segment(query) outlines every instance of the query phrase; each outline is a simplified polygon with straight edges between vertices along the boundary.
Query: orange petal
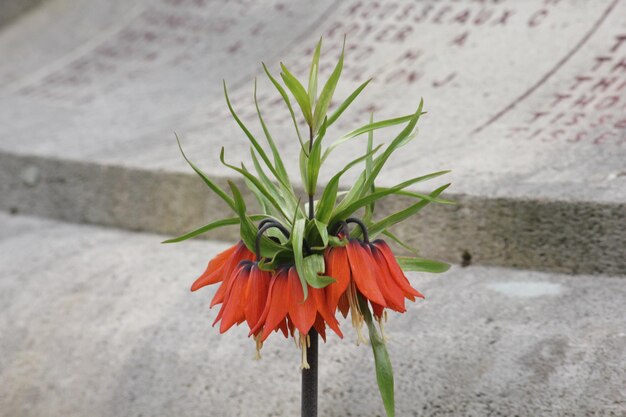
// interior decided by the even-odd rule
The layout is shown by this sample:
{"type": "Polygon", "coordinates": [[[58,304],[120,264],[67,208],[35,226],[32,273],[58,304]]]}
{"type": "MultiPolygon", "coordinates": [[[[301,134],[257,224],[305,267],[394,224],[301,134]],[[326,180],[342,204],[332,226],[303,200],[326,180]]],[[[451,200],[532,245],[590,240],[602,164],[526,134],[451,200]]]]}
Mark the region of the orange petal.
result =
{"type": "Polygon", "coordinates": [[[337,281],[325,287],[326,296],[329,310],[333,314],[336,312],[340,297],[344,294],[348,286],[350,279],[350,268],[347,253],[345,247],[328,248],[325,253],[326,269],[326,274],[337,281]]]}
{"type": "Polygon", "coordinates": [[[368,246],[368,250],[374,260],[373,266],[379,287],[387,303],[387,307],[394,310],[402,313],[406,311],[404,303],[404,294],[402,290],[398,285],[391,275],[385,259],[374,246],[368,246]]]}
{"type": "Polygon", "coordinates": [[[289,309],[289,315],[295,326],[300,332],[302,334],[307,334],[315,321],[317,310],[315,300],[310,295],[303,303],[304,296],[300,279],[296,271],[296,267],[291,267],[288,274],[289,290],[291,293],[291,301],[289,309]]]}
{"type": "Polygon", "coordinates": [[[228,287],[229,281],[235,274],[234,273],[242,261],[247,260],[253,260],[254,256],[241,241],[232,255],[222,267],[223,283],[214,296],[211,303],[210,307],[223,302],[226,295],[226,291],[228,287]]]}
{"type": "Polygon", "coordinates": [[[375,277],[371,268],[374,261],[366,250],[358,240],[351,240],[346,247],[349,260],[352,278],[355,282],[359,291],[368,299],[382,306],[386,306],[385,300],[377,284],[375,277]]]}
{"type": "Polygon", "coordinates": [[[397,262],[389,246],[382,240],[378,239],[372,243],[384,257],[392,277],[404,292],[406,297],[414,301],[414,297],[425,298],[422,294],[411,286],[407,278],[397,262]]]}
{"type": "Polygon", "coordinates": [[[244,308],[246,321],[251,329],[259,322],[266,304],[271,276],[270,272],[261,270],[255,262],[251,268],[245,296],[245,304],[244,308]]]}
{"type": "Polygon", "coordinates": [[[324,342],[326,342],[325,322],[321,315],[317,314],[313,327],[314,327],[319,335],[320,335],[324,342]]]}
{"type": "Polygon", "coordinates": [[[341,338],[343,338],[343,334],[339,328],[339,323],[331,312],[328,305],[326,303],[326,298],[323,289],[309,288],[309,297],[313,297],[315,301],[317,312],[318,310],[318,317],[322,316],[321,317],[326,324],[341,338]]]}
{"type": "Polygon", "coordinates": [[[262,340],[264,340],[270,335],[272,331],[281,326],[287,316],[292,296],[289,291],[287,269],[282,269],[277,271],[271,282],[266,306],[261,319],[255,328],[256,332],[260,331],[260,326],[263,326],[262,340]]]}
{"type": "Polygon", "coordinates": [[[374,316],[378,318],[379,320],[383,315],[384,309],[385,308],[375,303],[371,303],[372,308],[374,316]]]}
{"type": "Polygon", "coordinates": [[[220,333],[224,333],[226,331],[236,323],[239,324],[245,320],[245,292],[247,288],[250,276],[250,264],[245,264],[238,271],[237,275],[232,279],[229,291],[222,307],[223,311],[220,326],[220,333]]]}
{"type": "Polygon", "coordinates": [[[350,309],[348,298],[346,293],[345,293],[339,298],[338,308],[344,318],[347,318],[347,316],[349,312],[349,307],[350,309]]]}

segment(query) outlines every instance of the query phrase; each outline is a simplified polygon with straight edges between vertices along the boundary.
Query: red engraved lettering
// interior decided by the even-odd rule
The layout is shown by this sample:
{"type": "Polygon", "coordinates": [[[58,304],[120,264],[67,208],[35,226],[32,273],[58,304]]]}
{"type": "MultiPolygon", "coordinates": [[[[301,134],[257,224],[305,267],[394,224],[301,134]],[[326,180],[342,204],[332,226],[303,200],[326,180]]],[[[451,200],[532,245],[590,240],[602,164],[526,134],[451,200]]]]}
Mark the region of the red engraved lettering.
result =
{"type": "Polygon", "coordinates": [[[572,143],[576,143],[582,140],[587,134],[587,132],[585,131],[578,131],[575,136],[571,138],[567,139],[567,142],[572,143]]]}
{"type": "Polygon", "coordinates": [[[451,44],[453,45],[462,46],[460,47],[464,46],[467,39],[469,35],[469,31],[465,31],[465,32],[460,35],[459,35],[452,40],[451,44]]]}
{"type": "Polygon", "coordinates": [[[615,136],[615,133],[613,132],[607,131],[598,136],[593,140],[593,144],[598,145],[602,144],[603,143],[608,139],[615,136]]]}
{"type": "Polygon", "coordinates": [[[584,118],[586,114],[582,113],[574,113],[570,115],[569,119],[567,119],[562,123],[566,126],[572,126],[578,123],[578,121],[584,118]]]}
{"type": "Polygon", "coordinates": [[[508,23],[508,19],[514,14],[514,11],[510,10],[505,10],[502,14],[499,19],[494,22],[493,26],[500,25],[505,25],[508,23]]]}
{"type": "Polygon", "coordinates": [[[457,14],[452,20],[453,24],[455,21],[456,23],[465,24],[468,20],[470,17],[470,11],[467,9],[457,14]]]}
{"type": "Polygon", "coordinates": [[[592,96],[588,97],[585,95],[581,95],[577,100],[572,103],[571,107],[574,108],[579,107],[584,109],[585,107],[595,99],[595,96],[592,96]]]}
{"type": "Polygon", "coordinates": [[[368,3],[368,5],[369,7],[362,12],[361,15],[362,18],[367,18],[371,15],[369,14],[374,11],[380,7],[380,4],[377,2],[370,2],[372,3],[368,3]]]}
{"type": "Polygon", "coordinates": [[[616,122],[614,126],[615,126],[616,129],[626,129],[626,117],[624,117],[616,122]]]}
{"type": "Polygon", "coordinates": [[[448,76],[441,80],[436,80],[432,82],[433,87],[438,88],[442,87],[447,84],[451,81],[456,77],[456,72],[451,72],[448,76]]]}
{"type": "Polygon", "coordinates": [[[380,19],[384,19],[389,15],[393,13],[398,7],[398,3],[386,3],[382,11],[380,12],[379,17],[380,19]]]}
{"type": "Polygon", "coordinates": [[[542,9],[533,14],[528,21],[528,26],[531,27],[535,27],[542,23],[546,17],[549,13],[547,9],[542,9]]]}
{"type": "Polygon", "coordinates": [[[408,16],[409,17],[415,5],[411,4],[410,5],[406,5],[401,11],[401,12],[396,15],[396,20],[401,21],[405,20],[408,16]]]}
{"type": "Polygon", "coordinates": [[[405,41],[406,37],[412,33],[414,29],[410,26],[406,26],[399,30],[394,38],[395,41],[401,42],[405,41]]]}
{"type": "Polygon", "coordinates": [[[617,81],[617,77],[608,78],[602,77],[599,81],[592,86],[591,91],[592,92],[596,92],[598,89],[602,92],[604,92],[612,85],[617,81]]]}
{"type": "Polygon", "coordinates": [[[626,58],[622,58],[617,64],[612,67],[611,72],[615,72],[617,70],[621,70],[622,72],[626,72],[626,58]]]}
{"type": "Polygon", "coordinates": [[[390,31],[391,31],[395,28],[394,27],[393,25],[388,25],[382,30],[381,30],[375,38],[376,41],[381,42],[385,41],[390,31]]]}
{"type": "Polygon", "coordinates": [[[601,101],[596,104],[595,108],[598,110],[605,110],[610,108],[614,106],[620,101],[620,97],[618,96],[607,96],[609,97],[604,97],[601,101]]]}
{"type": "Polygon", "coordinates": [[[423,6],[422,13],[416,16],[413,20],[415,23],[419,23],[426,19],[432,10],[433,10],[434,6],[430,5],[428,5],[424,7],[423,6]]]}
{"type": "Polygon", "coordinates": [[[446,6],[440,9],[440,10],[435,16],[432,22],[437,24],[442,23],[441,19],[453,9],[449,6],[446,6]]]}
{"type": "Polygon", "coordinates": [[[576,76],[575,79],[575,81],[569,89],[570,90],[575,90],[583,84],[583,83],[588,81],[591,80],[591,77],[587,76],[576,76]]]}
{"type": "Polygon", "coordinates": [[[618,50],[625,41],[626,43],[626,34],[616,35],[616,41],[615,43],[610,50],[610,52],[614,53],[618,51],[618,50]]]}
{"type": "Polygon", "coordinates": [[[611,60],[611,57],[605,56],[600,56],[595,58],[596,64],[592,67],[592,71],[596,71],[597,70],[606,62],[611,60]]]}
{"type": "Polygon", "coordinates": [[[476,16],[473,20],[473,23],[477,26],[479,26],[483,24],[489,20],[493,15],[493,11],[491,10],[480,9],[480,10],[476,16]]]}
{"type": "Polygon", "coordinates": [[[558,138],[564,134],[565,134],[565,130],[561,129],[556,129],[558,130],[554,130],[549,133],[549,136],[545,137],[540,141],[544,142],[551,142],[558,139],[558,138]]]}
{"type": "Polygon", "coordinates": [[[556,93],[553,95],[555,99],[554,100],[551,104],[551,106],[555,107],[556,106],[564,100],[570,98],[571,96],[571,94],[564,94],[556,93]]]}
{"type": "Polygon", "coordinates": [[[534,123],[545,116],[549,114],[549,112],[533,112],[532,114],[532,118],[529,121],[529,123],[534,123]]]}

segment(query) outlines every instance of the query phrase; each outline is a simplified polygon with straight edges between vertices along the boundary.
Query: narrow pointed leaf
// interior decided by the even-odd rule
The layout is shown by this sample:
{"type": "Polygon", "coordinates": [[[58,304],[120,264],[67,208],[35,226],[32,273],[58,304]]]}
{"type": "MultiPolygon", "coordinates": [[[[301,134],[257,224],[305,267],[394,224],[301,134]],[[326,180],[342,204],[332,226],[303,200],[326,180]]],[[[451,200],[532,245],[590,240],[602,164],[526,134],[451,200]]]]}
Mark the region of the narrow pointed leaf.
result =
{"type": "MultiPolygon", "coordinates": [[[[280,176],[267,156],[265,152],[256,139],[247,128],[240,119],[235,112],[232,106],[228,95],[225,81],[224,80],[223,85],[224,94],[226,99],[227,105],[232,116],[241,129],[245,134],[267,166],[268,168],[277,179],[280,180],[280,176]]],[[[255,91],[256,89],[256,80],[255,82],[255,91]]]]}
{"type": "Polygon", "coordinates": [[[191,167],[201,178],[209,188],[213,191],[221,198],[226,202],[233,211],[236,211],[235,206],[233,199],[228,196],[225,191],[224,191],[216,184],[194,164],[188,159],[182,148],[179,138],[177,134],[175,134],[176,138],[180,151],[183,156],[185,160],[191,167]]]}
{"type": "Polygon", "coordinates": [[[293,109],[291,103],[287,94],[283,88],[277,80],[272,76],[264,63],[262,65],[266,74],[283,99],[287,106],[291,116],[298,138],[302,149],[304,149],[304,144],[293,109]]]}
{"type": "Polygon", "coordinates": [[[387,229],[382,232],[382,233],[394,241],[399,245],[410,252],[414,253],[415,254],[419,253],[418,249],[408,244],[399,238],[393,233],[387,229]]]}
{"type": "Polygon", "coordinates": [[[309,100],[308,94],[300,82],[287,69],[284,64],[280,63],[282,71],[281,76],[284,82],[287,87],[291,92],[298,103],[301,109],[305,119],[309,125],[312,125],[312,119],[311,106],[309,100]]]}
{"type": "Polygon", "coordinates": [[[283,184],[290,187],[289,177],[279,152],[273,139],[265,123],[260,110],[257,99],[256,79],[255,78],[254,100],[257,113],[259,120],[265,135],[268,143],[271,149],[274,160],[275,167],[277,172],[280,176],[280,179],[283,184]]]}
{"type": "Polygon", "coordinates": [[[230,168],[244,176],[244,178],[250,181],[278,211],[286,218],[290,217],[284,212],[284,209],[276,199],[276,197],[266,189],[263,185],[260,180],[253,175],[244,168],[240,168],[229,164],[225,162],[224,153],[224,148],[222,147],[220,154],[220,160],[226,167],[230,168]]]}
{"type": "MultiPolygon", "coordinates": [[[[233,198],[236,210],[240,220],[240,234],[243,241],[249,250],[254,251],[256,242],[257,228],[250,217],[246,213],[246,205],[241,192],[234,182],[228,181],[230,187],[233,194],[233,198]]],[[[285,250],[282,246],[264,236],[261,238],[261,255],[272,259],[278,251],[285,250]]]]}
{"type": "Polygon", "coordinates": [[[405,271],[414,271],[436,273],[441,273],[445,272],[450,269],[450,264],[443,262],[421,258],[403,257],[396,257],[396,259],[401,268],[405,271]]]}
{"type": "MultiPolygon", "coordinates": [[[[177,237],[168,239],[161,243],[175,243],[187,240],[195,237],[210,231],[216,229],[227,226],[235,225],[239,225],[240,221],[239,217],[233,217],[215,221],[185,234],[177,237]]],[[[254,215],[249,217],[255,221],[260,220],[267,217],[264,215],[254,215]]]]}
{"type": "MultiPolygon", "coordinates": [[[[388,216],[381,220],[371,225],[368,230],[371,238],[373,238],[386,229],[414,215],[431,202],[430,200],[424,200],[412,205],[405,209],[388,216]]],[[[440,187],[429,194],[432,197],[438,197],[444,190],[448,188],[450,184],[440,187]]]]}
{"type": "Polygon", "coordinates": [[[343,63],[345,48],[345,38],[344,40],[344,44],[339,60],[329,78],[323,88],[318,101],[315,106],[313,118],[313,132],[316,133],[325,117],[341,74],[343,63]]]}
{"type": "MultiPolygon", "coordinates": [[[[373,216],[374,211],[375,207],[375,202],[372,202],[366,206],[364,220],[365,222],[369,222],[373,216]]],[[[373,157],[370,155],[365,161],[365,168],[366,178],[370,176],[372,171],[373,163],[373,157]]],[[[366,152],[370,152],[373,146],[373,136],[374,132],[372,131],[368,132],[368,136],[366,152]]],[[[375,192],[375,186],[373,182],[369,191],[370,194],[375,192]]],[[[373,122],[373,112],[370,116],[370,124],[374,123],[373,122]]]]}
{"type": "Polygon", "coordinates": [[[322,39],[321,37],[315,49],[310,70],[309,78],[308,91],[309,100],[311,108],[314,108],[317,95],[317,84],[319,65],[320,52],[321,52],[322,39]]]}
{"type": "Polygon", "coordinates": [[[326,149],[322,158],[323,162],[336,147],[353,138],[372,131],[393,126],[407,122],[413,119],[416,115],[412,114],[396,118],[383,120],[378,122],[368,124],[354,130],[344,135],[330,144],[326,149]]]}
{"type": "Polygon", "coordinates": [[[322,222],[317,219],[314,219],[313,221],[321,239],[324,247],[328,245],[328,241],[329,237],[328,232],[328,225],[322,222]]]}
{"type": "MultiPolygon", "coordinates": [[[[432,174],[414,178],[404,182],[394,187],[377,189],[374,193],[368,194],[343,207],[337,209],[333,214],[332,219],[334,220],[343,219],[350,216],[359,209],[385,197],[399,192],[403,189],[418,182],[424,181],[425,177],[432,178],[432,174]]],[[[421,199],[442,204],[455,204],[452,201],[438,198],[423,194],[417,193],[411,193],[421,199]]]]}
{"type": "Polygon", "coordinates": [[[343,169],[333,176],[324,189],[322,196],[319,201],[316,208],[316,218],[322,222],[327,223],[330,219],[338,194],[339,181],[342,175],[355,165],[361,162],[378,151],[382,145],[379,145],[370,152],[360,157],[353,160],[344,167],[343,169]]]}
{"type": "Polygon", "coordinates": [[[358,295],[358,300],[361,311],[368,328],[370,341],[374,356],[376,375],[377,382],[385,410],[388,417],[395,417],[394,383],[393,370],[388,352],[384,341],[374,325],[372,316],[366,301],[361,295],[358,295]]]}
{"type": "Polygon", "coordinates": [[[291,235],[292,246],[294,254],[294,261],[302,286],[305,301],[308,296],[308,290],[306,278],[305,279],[306,273],[304,263],[303,244],[305,225],[306,220],[303,218],[295,220],[291,235]]]}
{"type": "Polygon", "coordinates": [[[328,119],[328,126],[332,125],[341,115],[352,103],[369,83],[373,80],[371,78],[363,83],[345,100],[339,106],[328,119]]]}

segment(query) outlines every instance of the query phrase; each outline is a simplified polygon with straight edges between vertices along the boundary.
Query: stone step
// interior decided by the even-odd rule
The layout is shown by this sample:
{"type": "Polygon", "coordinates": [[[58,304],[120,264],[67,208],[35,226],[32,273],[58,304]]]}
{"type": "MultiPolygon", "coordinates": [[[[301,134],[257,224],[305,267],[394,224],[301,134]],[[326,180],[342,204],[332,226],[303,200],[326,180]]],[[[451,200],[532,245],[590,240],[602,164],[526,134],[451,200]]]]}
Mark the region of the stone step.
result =
{"type": "MultiPolygon", "coordinates": [[[[255,134],[260,134],[251,103],[253,76],[259,76],[259,101],[292,175],[296,176],[298,145],[283,107],[259,68],[262,59],[276,75],[282,59],[297,75],[305,76],[311,49],[320,34],[325,37],[322,76],[328,75],[345,33],[348,39],[343,83],[337,88],[336,97],[344,98],[363,80],[374,75],[374,81],[328,137],[332,138],[366,122],[372,110],[378,120],[412,112],[423,96],[428,113],[420,122],[420,135],[397,155],[380,177],[380,185],[391,185],[415,175],[450,168],[454,172],[431,187],[452,181],[448,197],[458,199],[459,206],[430,208],[397,233],[422,249],[424,255],[450,260],[568,272],[624,274],[626,263],[622,248],[626,246],[626,144],[625,135],[626,43],[623,25],[626,3],[613,0],[497,2],[394,4],[381,8],[361,2],[303,2],[250,4],[246,2],[148,1],[72,2],[49,0],[0,31],[0,125],[0,209],[75,221],[172,234],[181,233],[221,216],[225,209],[193,178],[178,152],[171,131],[179,131],[188,154],[211,175],[224,181],[233,176],[218,163],[219,147],[225,146],[228,161],[244,160],[250,146],[229,117],[221,93],[221,79],[228,80],[234,105],[255,134]]],[[[365,148],[362,140],[358,139],[329,158],[322,182],[365,148]]],[[[376,141],[386,141],[393,135],[376,133],[376,141]]],[[[232,237],[233,232],[223,231],[211,237],[232,237]]],[[[381,204],[381,216],[392,208],[381,204]]],[[[356,173],[347,174],[345,187],[356,173]]]]}
{"type": "MultiPolygon", "coordinates": [[[[254,345],[241,327],[222,335],[210,326],[217,312],[208,308],[212,287],[190,294],[189,287],[209,259],[228,244],[214,241],[196,241],[173,245],[159,245],[164,236],[0,214],[0,379],[0,416],[134,415],[239,416],[285,416],[299,414],[299,352],[291,341],[272,336],[263,348],[263,360],[253,361],[254,345]]],[[[623,278],[535,272],[495,267],[470,266],[466,268],[454,267],[444,275],[411,274],[410,281],[426,295],[426,300],[411,304],[405,315],[389,314],[389,349],[395,372],[397,415],[531,415],[535,416],[600,415],[622,415],[626,409],[625,329],[623,278]]],[[[367,416],[384,414],[377,391],[370,347],[354,345],[355,335],[347,321],[340,322],[346,339],[330,336],[327,343],[320,346],[320,416],[367,416]]]]}

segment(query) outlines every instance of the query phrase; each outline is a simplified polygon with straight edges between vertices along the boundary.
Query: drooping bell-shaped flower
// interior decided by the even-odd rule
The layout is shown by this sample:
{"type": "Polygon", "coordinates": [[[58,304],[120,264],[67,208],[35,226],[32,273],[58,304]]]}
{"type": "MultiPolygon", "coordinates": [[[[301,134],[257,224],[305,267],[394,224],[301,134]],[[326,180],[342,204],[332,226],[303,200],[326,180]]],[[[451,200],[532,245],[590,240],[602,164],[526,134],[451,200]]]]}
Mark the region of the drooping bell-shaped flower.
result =
{"type": "MultiPolygon", "coordinates": [[[[255,327],[251,329],[250,334],[260,334],[260,341],[263,342],[274,331],[282,330],[286,337],[288,336],[287,329],[293,334],[296,329],[299,333],[299,345],[306,351],[307,336],[311,328],[315,328],[325,341],[325,329],[327,324],[339,337],[343,337],[337,321],[328,307],[323,289],[319,289],[308,286],[308,295],[305,300],[300,279],[294,266],[283,266],[278,268],[272,277],[264,310],[262,315],[255,327]]],[[[302,367],[307,368],[306,356],[303,356],[302,367]]]]}

